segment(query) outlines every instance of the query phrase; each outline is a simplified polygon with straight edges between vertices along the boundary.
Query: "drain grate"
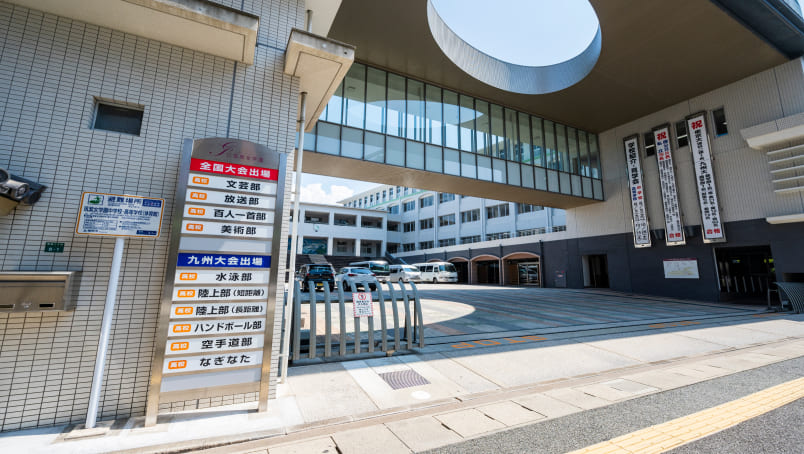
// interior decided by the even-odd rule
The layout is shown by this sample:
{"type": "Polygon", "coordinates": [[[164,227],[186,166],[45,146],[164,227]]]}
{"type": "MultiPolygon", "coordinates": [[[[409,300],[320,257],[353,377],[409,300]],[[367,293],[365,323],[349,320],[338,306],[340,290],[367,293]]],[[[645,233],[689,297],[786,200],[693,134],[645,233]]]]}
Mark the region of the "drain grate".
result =
{"type": "Polygon", "coordinates": [[[428,380],[413,370],[409,369],[408,370],[396,371],[384,373],[377,374],[392,387],[391,388],[395,390],[430,384],[428,380]]]}

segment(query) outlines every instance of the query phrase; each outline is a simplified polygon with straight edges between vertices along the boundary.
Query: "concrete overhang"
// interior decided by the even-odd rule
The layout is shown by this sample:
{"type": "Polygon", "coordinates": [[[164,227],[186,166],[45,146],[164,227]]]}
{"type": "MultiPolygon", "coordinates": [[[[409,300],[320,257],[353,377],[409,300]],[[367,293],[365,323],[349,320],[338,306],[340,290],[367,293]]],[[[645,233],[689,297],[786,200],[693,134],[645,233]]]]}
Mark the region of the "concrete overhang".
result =
{"type": "Polygon", "coordinates": [[[741,135],[746,141],[750,147],[757,150],[782,146],[790,142],[798,142],[804,139],[804,113],[800,113],[740,130],[741,135]]]}
{"type": "Polygon", "coordinates": [[[14,3],[33,9],[105,27],[248,64],[253,64],[259,21],[259,17],[204,0],[8,0],[14,3]]]}
{"type": "Polygon", "coordinates": [[[355,52],[355,47],[350,45],[297,29],[293,29],[289,38],[285,56],[284,72],[299,78],[300,85],[299,90],[307,93],[307,105],[304,131],[310,131],[322,113],[332,95],[341,83],[354,60],[355,52]]]}
{"type": "Polygon", "coordinates": [[[312,11],[312,29],[310,30],[313,34],[321,36],[327,36],[335,19],[338,10],[341,4],[341,0],[305,0],[306,10],[312,11]]]}
{"type": "MultiPolygon", "coordinates": [[[[343,0],[329,34],[333,38],[356,45],[358,61],[383,68],[593,132],[601,132],[649,114],[786,62],[788,58],[764,38],[710,0],[642,1],[626,0],[590,0],[599,18],[602,37],[602,47],[599,59],[587,77],[571,87],[552,93],[537,95],[525,95],[508,92],[485,84],[465,73],[445,56],[432,37],[427,20],[427,0],[343,0]]],[[[489,27],[505,28],[506,24],[490,23],[489,27]]]]}
{"type": "Polygon", "coordinates": [[[567,209],[602,202],[597,200],[499,183],[408,168],[402,168],[392,165],[378,163],[315,152],[305,151],[306,159],[303,160],[303,172],[377,183],[410,187],[419,189],[453,193],[482,198],[501,200],[567,209]]]}

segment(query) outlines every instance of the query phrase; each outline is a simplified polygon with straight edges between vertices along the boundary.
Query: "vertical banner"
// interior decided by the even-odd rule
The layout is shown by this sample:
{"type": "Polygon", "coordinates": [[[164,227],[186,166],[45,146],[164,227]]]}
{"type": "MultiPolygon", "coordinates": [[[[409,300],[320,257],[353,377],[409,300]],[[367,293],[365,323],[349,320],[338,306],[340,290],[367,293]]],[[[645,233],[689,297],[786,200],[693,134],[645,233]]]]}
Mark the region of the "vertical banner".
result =
{"type": "Polygon", "coordinates": [[[709,143],[706,124],[706,112],[701,112],[687,117],[687,126],[698,192],[702,221],[703,240],[707,243],[718,242],[725,242],[726,238],[721,219],[718,199],[715,184],[709,143]]]}
{"type": "Polygon", "coordinates": [[[674,165],[672,155],[672,147],[670,139],[670,125],[666,124],[653,129],[661,191],[665,221],[665,238],[667,246],[684,245],[685,241],[678,197],[674,165]]]}
{"type": "Polygon", "coordinates": [[[646,208],[642,173],[637,134],[624,139],[624,145],[629,183],[632,209],[632,220],[634,236],[634,246],[638,248],[651,246],[651,242],[649,225],[646,208]]]}
{"type": "Polygon", "coordinates": [[[260,399],[267,399],[276,302],[279,248],[286,243],[280,240],[286,159],[286,155],[246,141],[218,138],[185,140],[173,214],[170,250],[165,278],[146,414],[146,425],[155,424],[160,399],[172,401],[190,399],[194,396],[213,396],[260,391],[260,399]]]}

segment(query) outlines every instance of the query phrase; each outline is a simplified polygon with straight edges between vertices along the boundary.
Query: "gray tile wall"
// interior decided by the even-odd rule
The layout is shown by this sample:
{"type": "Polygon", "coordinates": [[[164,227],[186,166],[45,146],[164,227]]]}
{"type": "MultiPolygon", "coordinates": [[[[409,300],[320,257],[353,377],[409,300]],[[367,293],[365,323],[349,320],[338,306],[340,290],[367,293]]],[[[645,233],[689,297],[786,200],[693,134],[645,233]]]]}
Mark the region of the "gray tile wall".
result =
{"type": "MultiPolygon", "coordinates": [[[[253,67],[104,28],[0,2],[0,168],[49,186],[41,200],[34,206],[20,205],[10,216],[0,217],[0,270],[81,270],[76,310],[64,313],[0,314],[0,431],[84,421],[86,413],[114,240],[73,235],[81,191],[126,193],[167,199],[162,235],[158,240],[127,240],[101,402],[100,419],[120,418],[144,413],[160,296],[166,260],[173,199],[183,138],[228,137],[258,142],[278,151],[293,151],[298,83],[282,72],[284,48],[291,28],[303,26],[303,0],[233,1],[220,3],[261,16],[259,43],[253,67]],[[142,134],[135,136],[90,129],[95,96],[145,105],[142,134]],[[42,253],[47,241],[65,242],[64,253],[42,253]]],[[[171,409],[216,405],[256,399],[253,394],[164,405],[171,409]]],[[[278,332],[275,328],[274,359],[279,349],[278,332]]],[[[284,251],[275,263],[285,264],[284,251]]]]}

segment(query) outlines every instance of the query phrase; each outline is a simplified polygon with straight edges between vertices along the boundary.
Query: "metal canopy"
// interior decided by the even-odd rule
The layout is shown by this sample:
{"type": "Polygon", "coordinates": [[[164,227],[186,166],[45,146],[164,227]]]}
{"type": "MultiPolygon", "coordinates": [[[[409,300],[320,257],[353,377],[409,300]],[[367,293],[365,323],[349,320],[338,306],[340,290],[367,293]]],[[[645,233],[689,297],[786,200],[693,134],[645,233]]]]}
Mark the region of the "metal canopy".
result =
{"type": "MultiPolygon", "coordinates": [[[[644,2],[629,0],[590,0],[600,19],[603,43],[600,58],[591,73],[579,83],[562,91],[541,95],[524,95],[507,92],[482,83],[463,72],[443,54],[433,39],[427,25],[427,0],[343,0],[330,32],[329,37],[357,46],[357,60],[480,97],[589,131],[600,132],[786,62],[787,58],[764,39],[709,0],[677,0],[670,2],[644,2]]],[[[503,29],[507,24],[488,24],[503,29]]]]}

